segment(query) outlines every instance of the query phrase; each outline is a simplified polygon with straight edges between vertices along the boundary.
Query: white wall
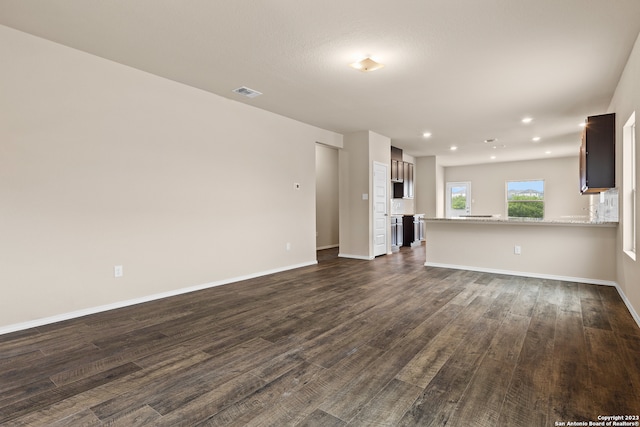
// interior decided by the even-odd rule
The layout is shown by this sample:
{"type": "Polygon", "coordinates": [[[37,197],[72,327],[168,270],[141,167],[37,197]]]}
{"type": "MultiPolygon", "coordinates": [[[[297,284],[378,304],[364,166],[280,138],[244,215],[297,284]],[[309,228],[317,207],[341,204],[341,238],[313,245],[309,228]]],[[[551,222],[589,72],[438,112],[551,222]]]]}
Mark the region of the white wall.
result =
{"type": "Polygon", "coordinates": [[[343,147],[339,152],[339,234],[340,247],[339,256],[369,259],[369,241],[371,230],[369,225],[370,187],[369,164],[369,131],[363,131],[345,134],[343,147]],[[368,200],[363,200],[362,194],[367,194],[368,200]]]}
{"type": "Polygon", "coordinates": [[[320,144],[316,144],[316,229],[317,233],[316,244],[317,249],[324,249],[338,246],[339,242],[339,201],[338,196],[339,186],[338,177],[339,173],[338,164],[338,149],[320,144]]]}
{"type": "Polygon", "coordinates": [[[442,212],[444,190],[442,188],[444,184],[441,176],[443,168],[439,166],[435,156],[425,156],[416,158],[415,163],[414,174],[415,190],[414,188],[415,202],[415,209],[416,213],[423,213],[427,217],[434,217],[443,216],[438,212],[442,212]]]}
{"type": "MultiPolygon", "coordinates": [[[[609,112],[616,112],[616,180],[619,191],[619,196],[621,222],[618,232],[616,248],[617,260],[617,280],[637,314],[640,313],[640,259],[633,260],[623,252],[624,216],[624,200],[622,196],[625,192],[622,176],[623,153],[622,146],[622,129],[628,119],[635,110],[636,114],[636,145],[640,139],[638,134],[638,120],[640,116],[640,65],[640,35],[639,35],[616,89],[609,107],[609,112]]],[[[640,165],[640,150],[636,150],[636,165],[640,165]]],[[[640,224],[640,212],[636,208],[636,223],[640,224]]],[[[636,229],[636,241],[640,243],[640,234],[636,229]]],[[[640,179],[636,184],[636,188],[640,188],[640,179]]]]}
{"type": "Polygon", "coordinates": [[[506,217],[506,201],[505,184],[507,180],[526,180],[545,179],[545,219],[560,219],[566,217],[573,217],[582,216],[588,219],[589,197],[580,195],[578,185],[579,169],[578,156],[579,146],[576,142],[576,157],[558,158],[513,162],[496,163],[468,166],[449,167],[445,168],[445,182],[461,182],[470,181],[472,200],[471,213],[476,215],[497,214],[506,217]]]}
{"type": "Polygon", "coordinates": [[[0,328],[73,312],[174,291],[182,288],[315,263],[315,142],[341,146],[342,136],[155,76],[4,27],[0,26],[0,215],[0,280],[3,286],[0,302],[0,328]],[[114,279],[113,265],[124,265],[124,278],[114,279]],[[301,190],[294,190],[294,182],[301,183],[301,190]]]}

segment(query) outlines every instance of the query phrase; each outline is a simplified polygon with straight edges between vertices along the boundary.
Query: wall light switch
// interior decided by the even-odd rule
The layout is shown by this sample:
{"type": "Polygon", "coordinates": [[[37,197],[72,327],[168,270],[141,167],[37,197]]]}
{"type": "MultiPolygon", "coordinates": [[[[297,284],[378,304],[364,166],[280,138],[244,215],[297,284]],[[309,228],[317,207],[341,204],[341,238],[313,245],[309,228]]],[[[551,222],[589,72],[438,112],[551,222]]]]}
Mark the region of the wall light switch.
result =
{"type": "Polygon", "coordinates": [[[522,246],[516,245],[514,247],[514,254],[517,255],[521,255],[521,247],[522,246]]]}
{"type": "Polygon", "coordinates": [[[368,200],[369,196],[368,197],[368,193],[363,193],[362,196],[362,200],[368,200]]]}

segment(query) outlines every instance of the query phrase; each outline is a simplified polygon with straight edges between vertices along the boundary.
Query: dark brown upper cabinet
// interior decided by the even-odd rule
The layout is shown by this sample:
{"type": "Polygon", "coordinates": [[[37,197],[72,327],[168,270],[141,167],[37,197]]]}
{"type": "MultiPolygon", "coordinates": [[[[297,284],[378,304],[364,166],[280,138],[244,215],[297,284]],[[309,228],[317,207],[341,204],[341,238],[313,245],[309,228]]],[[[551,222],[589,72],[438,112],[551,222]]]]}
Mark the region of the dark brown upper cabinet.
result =
{"type": "Polygon", "coordinates": [[[615,113],[593,116],[588,116],[582,135],[582,139],[580,151],[580,192],[583,194],[590,194],[599,193],[615,187],[615,113]]]}

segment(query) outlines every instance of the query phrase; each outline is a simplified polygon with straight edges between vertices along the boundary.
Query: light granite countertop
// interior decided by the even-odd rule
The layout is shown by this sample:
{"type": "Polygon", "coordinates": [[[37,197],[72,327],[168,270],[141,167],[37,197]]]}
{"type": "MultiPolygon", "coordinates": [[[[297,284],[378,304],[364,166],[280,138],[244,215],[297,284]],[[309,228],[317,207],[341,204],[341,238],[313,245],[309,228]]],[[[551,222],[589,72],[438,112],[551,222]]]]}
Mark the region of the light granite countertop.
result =
{"type": "Polygon", "coordinates": [[[520,218],[505,218],[490,216],[470,216],[468,217],[455,217],[451,218],[431,217],[426,217],[424,222],[435,223],[450,223],[461,222],[475,224],[526,225],[531,225],[538,226],[542,225],[561,226],[595,226],[614,227],[618,225],[618,222],[606,221],[591,221],[587,219],[577,218],[542,219],[520,218]]]}

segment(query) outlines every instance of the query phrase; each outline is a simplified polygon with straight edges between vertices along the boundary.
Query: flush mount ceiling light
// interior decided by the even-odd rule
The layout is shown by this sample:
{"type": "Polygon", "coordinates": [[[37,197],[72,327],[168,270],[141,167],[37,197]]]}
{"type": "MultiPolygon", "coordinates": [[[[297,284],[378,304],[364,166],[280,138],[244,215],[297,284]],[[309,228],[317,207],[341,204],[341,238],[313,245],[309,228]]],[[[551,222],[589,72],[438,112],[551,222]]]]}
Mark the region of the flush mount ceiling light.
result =
{"type": "Polygon", "coordinates": [[[539,142],[541,139],[541,137],[537,136],[535,137],[533,137],[532,140],[534,142],[539,142]]]}
{"type": "Polygon", "coordinates": [[[254,98],[258,96],[262,95],[262,93],[244,86],[243,86],[233,90],[233,92],[249,98],[254,98]]]}
{"type": "Polygon", "coordinates": [[[456,146],[451,146],[450,149],[451,151],[455,151],[459,148],[456,146]]]}
{"type": "Polygon", "coordinates": [[[534,119],[530,117],[526,117],[521,120],[523,122],[521,123],[527,124],[531,123],[533,120],[534,119]]]}
{"type": "Polygon", "coordinates": [[[369,72],[377,70],[384,67],[384,64],[379,63],[375,61],[368,56],[367,58],[349,65],[351,67],[362,72],[369,72]]]}
{"type": "Polygon", "coordinates": [[[431,132],[424,132],[422,136],[424,137],[422,138],[430,138],[432,136],[431,132]]]}

